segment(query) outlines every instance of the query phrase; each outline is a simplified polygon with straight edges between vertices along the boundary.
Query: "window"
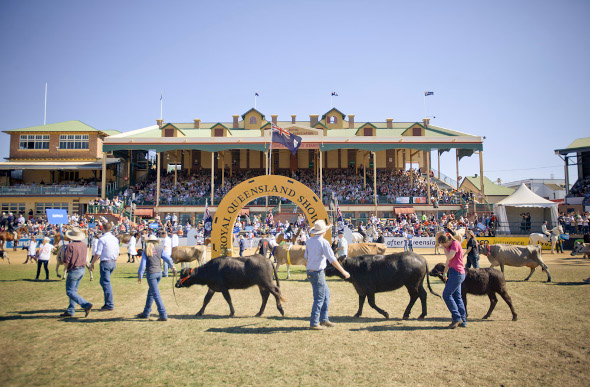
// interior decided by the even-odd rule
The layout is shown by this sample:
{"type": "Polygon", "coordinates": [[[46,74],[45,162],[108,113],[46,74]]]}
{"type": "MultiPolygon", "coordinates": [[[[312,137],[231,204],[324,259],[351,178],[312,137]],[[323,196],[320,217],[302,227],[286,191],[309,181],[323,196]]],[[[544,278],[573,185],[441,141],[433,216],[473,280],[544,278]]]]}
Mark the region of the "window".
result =
{"type": "Polygon", "coordinates": [[[69,210],[69,203],[36,203],[36,207],[35,211],[37,215],[44,214],[46,209],[62,209],[69,210]]]}
{"type": "Polygon", "coordinates": [[[60,135],[59,149],[89,149],[89,135],[60,135]]]}
{"type": "Polygon", "coordinates": [[[364,136],[372,136],[373,134],[373,132],[372,127],[365,127],[364,130],[364,136]]]}
{"type": "Polygon", "coordinates": [[[49,149],[49,135],[20,135],[20,142],[19,149],[49,149]]]}
{"type": "Polygon", "coordinates": [[[411,135],[416,136],[421,136],[421,128],[419,127],[414,127],[413,130],[413,134],[411,135]]]}
{"type": "Polygon", "coordinates": [[[174,130],[172,129],[165,129],[164,137],[173,137],[174,135],[174,130]]]}
{"type": "Polygon", "coordinates": [[[63,180],[70,180],[74,181],[79,180],[79,172],[77,171],[60,171],[60,178],[63,180]]]}
{"type": "Polygon", "coordinates": [[[328,123],[334,124],[337,123],[337,117],[335,116],[329,116],[328,119],[328,123]]]}
{"type": "Polygon", "coordinates": [[[24,213],[25,211],[25,203],[2,203],[1,206],[1,211],[7,213],[12,212],[13,214],[17,214],[24,213]]]}
{"type": "Polygon", "coordinates": [[[216,128],[214,131],[214,137],[223,137],[224,131],[222,128],[216,128]]]}
{"type": "Polygon", "coordinates": [[[251,116],[249,120],[249,123],[252,124],[257,124],[257,120],[255,116],[251,116]]]}

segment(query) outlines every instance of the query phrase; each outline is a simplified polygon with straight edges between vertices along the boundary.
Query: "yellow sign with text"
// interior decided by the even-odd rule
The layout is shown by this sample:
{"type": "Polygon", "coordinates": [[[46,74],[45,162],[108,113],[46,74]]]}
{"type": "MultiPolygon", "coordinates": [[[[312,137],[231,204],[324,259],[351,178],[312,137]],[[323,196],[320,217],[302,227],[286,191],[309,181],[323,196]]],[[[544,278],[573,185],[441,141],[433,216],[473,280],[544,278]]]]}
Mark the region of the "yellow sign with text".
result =
{"type": "MultiPolygon", "coordinates": [[[[211,233],[212,253],[212,259],[229,254],[233,251],[233,231],[235,223],[241,209],[254,199],[266,196],[277,196],[290,200],[302,210],[309,224],[313,225],[316,220],[324,220],[329,226],[329,216],[319,197],[308,187],[293,179],[277,175],[263,175],[243,182],[237,185],[224,196],[214,215],[211,233]]],[[[327,230],[324,236],[331,243],[331,230],[327,230]]]]}
{"type": "MultiPolygon", "coordinates": [[[[529,245],[529,238],[525,237],[476,237],[477,241],[483,246],[487,245],[496,244],[517,245],[524,246],[529,245]]],[[[549,250],[551,249],[551,243],[542,243],[542,249],[549,250]]],[[[462,244],[462,248],[466,248],[467,240],[464,240],[462,244]]]]}

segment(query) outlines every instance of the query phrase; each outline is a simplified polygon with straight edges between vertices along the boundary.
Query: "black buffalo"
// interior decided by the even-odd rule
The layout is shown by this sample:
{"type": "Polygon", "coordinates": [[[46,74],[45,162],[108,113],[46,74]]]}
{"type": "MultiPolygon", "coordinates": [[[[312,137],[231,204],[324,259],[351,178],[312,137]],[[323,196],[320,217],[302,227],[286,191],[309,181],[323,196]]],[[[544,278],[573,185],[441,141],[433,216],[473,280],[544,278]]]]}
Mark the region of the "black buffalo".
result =
{"type": "MultiPolygon", "coordinates": [[[[497,292],[503,298],[508,305],[513,315],[513,321],[517,321],[517,315],[512,304],[511,298],[506,289],[506,284],[504,276],[502,272],[493,268],[486,268],[472,269],[470,268],[465,270],[465,279],[461,286],[462,298],[467,311],[467,294],[480,295],[488,295],[490,302],[490,307],[487,313],[482,319],[486,319],[490,317],[498,301],[496,294],[497,292]]],[[[430,275],[437,277],[444,281],[443,274],[445,264],[439,263],[431,270],[430,275]]]]}
{"type": "Polygon", "coordinates": [[[195,284],[205,285],[209,288],[204,300],[202,307],[196,315],[201,316],[215,292],[221,292],[230,307],[230,318],[235,312],[228,289],[245,289],[255,285],[259,287],[262,298],[262,305],[256,317],[262,316],[270,293],[276,298],[277,308],[281,315],[285,315],[280,301],[285,301],[281,295],[278,277],[272,263],[261,255],[243,257],[225,257],[213,259],[201,266],[193,269],[183,269],[175,286],[178,288],[191,286],[195,284]],[[273,273],[276,280],[276,286],[273,282],[273,273]]]}
{"type": "MultiPolygon", "coordinates": [[[[354,317],[361,317],[365,298],[368,298],[369,305],[386,318],[389,318],[389,314],[375,305],[375,293],[392,291],[405,286],[410,294],[410,301],[403,315],[403,319],[408,319],[412,308],[417,299],[420,298],[422,306],[422,314],[417,318],[422,319],[427,315],[427,294],[423,286],[424,277],[427,277],[428,287],[431,293],[439,297],[431,288],[429,280],[427,276],[428,268],[426,260],[421,256],[412,252],[404,252],[387,255],[366,255],[342,259],[341,264],[345,270],[349,272],[351,277],[347,280],[353,284],[359,296],[359,308],[354,317]]],[[[343,277],[339,271],[330,265],[325,271],[326,275],[343,277]]]]}

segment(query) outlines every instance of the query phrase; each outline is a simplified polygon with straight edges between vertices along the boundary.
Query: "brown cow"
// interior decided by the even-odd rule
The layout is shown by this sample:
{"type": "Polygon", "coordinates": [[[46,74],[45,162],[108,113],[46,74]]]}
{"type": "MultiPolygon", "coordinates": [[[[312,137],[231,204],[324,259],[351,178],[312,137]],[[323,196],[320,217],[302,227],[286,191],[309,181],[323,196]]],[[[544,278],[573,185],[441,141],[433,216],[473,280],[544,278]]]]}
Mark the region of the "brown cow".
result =
{"type": "Polygon", "coordinates": [[[283,244],[276,247],[274,254],[276,262],[276,270],[278,271],[280,265],[285,264],[287,265],[287,279],[291,278],[290,277],[290,265],[302,265],[306,266],[307,262],[304,256],[305,254],[305,246],[295,245],[290,246],[286,244],[283,244]]]}
{"type": "Polygon", "coordinates": [[[205,263],[206,261],[206,257],[207,247],[203,245],[199,245],[195,246],[178,246],[173,248],[172,251],[171,257],[174,263],[181,263],[181,268],[189,267],[189,262],[197,260],[197,267],[205,263]]]}
{"type": "Polygon", "coordinates": [[[351,257],[349,258],[365,255],[384,255],[386,251],[386,245],[382,243],[358,243],[354,244],[348,244],[348,253],[347,257],[351,257]]]}
{"type": "Polygon", "coordinates": [[[538,246],[526,246],[508,245],[495,244],[491,245],[487,245],[481,252],[488,257],[491,267],[500,266],[502,273],[504,273],[504,265],[518,267],[526,266],[530,268],[530,273],[525,279],[527,282],[534,272],[537,266],[541,266],[543,271],[545,271],[547,275],[547,282],[551,282],[551,276],[547,267],[542,260],[540,251],[542,247],[538,246]]]}

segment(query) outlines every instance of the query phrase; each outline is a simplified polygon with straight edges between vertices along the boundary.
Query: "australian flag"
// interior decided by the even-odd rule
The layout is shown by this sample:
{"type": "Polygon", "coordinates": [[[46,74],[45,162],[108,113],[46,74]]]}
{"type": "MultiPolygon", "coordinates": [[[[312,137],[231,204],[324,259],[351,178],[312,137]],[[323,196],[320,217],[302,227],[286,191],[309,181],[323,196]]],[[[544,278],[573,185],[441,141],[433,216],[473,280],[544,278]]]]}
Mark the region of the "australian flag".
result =
{"type": "Polygon", "coordinates": [[[206,199],[206,203],[204,215],[204,222],[205,236],[208,237],[211,235],[212,225],[212,217],[209,210],[207,201],[206,199]]]}
{"type": "Polygon", "coordinates": [[[285,146],[291,151],[294,156],[300,146],[302,141],[301,137],[296,135],[292,134],[286,130],[283,129],[274,124],[271,124],[272,136],[272,143],[279,143],[285,146]]]}
{"type": "Polygon", "coordinates": [[[341,210],[339,206],[337,206],[337,222],[342,222],[343,220],[343,216],[341,210]]]}
{"type": "Polygon", "coordinates": [[[424,94],[425,96],[429,96],[435,94],[432,92],[425,91],[424,94]]]}

